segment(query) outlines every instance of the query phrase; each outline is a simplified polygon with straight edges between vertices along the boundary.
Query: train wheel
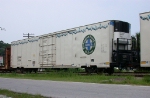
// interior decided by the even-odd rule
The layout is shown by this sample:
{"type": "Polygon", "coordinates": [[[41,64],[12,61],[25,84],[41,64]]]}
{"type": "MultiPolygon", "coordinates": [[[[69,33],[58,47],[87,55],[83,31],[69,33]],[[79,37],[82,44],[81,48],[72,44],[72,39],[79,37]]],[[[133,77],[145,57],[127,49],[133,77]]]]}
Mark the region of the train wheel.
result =
{"type": "Polygon", "coordinates": [[[25,71],[26,73],[30,73],[30,69],[27,68],[25,71]]]}
{"type": "Polygon", "coordinates": [[[33,69],[34,72],[37,73],[38,69],[33,69]]]}
{"type": "Polygon", "coordinates": [[[107,73],[110,75],[114,73],[114,67],[109,68],[107,69],[107,73]]]}
{"type": "Polygon", "coordinates": [[[29,73],[32,73],[32,69],[29,69],[29,73]]]}
{"type": "Polygon", "coordinates": [[[85,71],[87,74],[91,74],[92,72],[92,71],[91,67],[87,67],[86,66],[85,71]]]}
{"type": "Polygon", "coordinates": [[[16,68],[12,70],[14,71],[12,72],[17,73],[17,69],[16,68]]]}
{"type": "Polygon", "coordinates": [[[101,74],[104,73],[104,69],[102,68],[97,68],[97,74],[101,74]]]}
{"type": "Polygon", "coordinates": [[[24,73],[24,68],[20,68],[20,72],[23,73],[24,73]]]}

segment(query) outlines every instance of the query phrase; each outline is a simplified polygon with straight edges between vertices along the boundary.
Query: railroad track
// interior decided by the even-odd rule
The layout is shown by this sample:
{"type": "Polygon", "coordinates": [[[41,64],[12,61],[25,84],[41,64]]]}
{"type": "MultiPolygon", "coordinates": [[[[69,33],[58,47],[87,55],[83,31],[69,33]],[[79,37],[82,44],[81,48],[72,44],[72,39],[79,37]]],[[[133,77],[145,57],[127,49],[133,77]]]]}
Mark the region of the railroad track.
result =
{"type": "MultiPolygon", "coordinates": [[[[150,72],[116,72],[111,75],[113,76],[133,76],[137,77],[150,76],[150,72]]],[[[98,73],[90,73],[80,72],[77,74],[82,75],[96,75],[98,73]]],[[[110,75],[106,73],[102,73],[103,75],[110,76],[110,75]]],[[[101,75],[101,74],[100,73],[100,75],[101,75]]]]}
{"type": "MultiPolygon", "coordinates": [[[[112,74],[110,75],[114,76],[133,76],[137,77],[150,76],[150,72],[115,72],[112,74]]],[[[97,73],[90,73],[82,72],[78,72],[74,74],[83,75],[97,75],[97,73]]],[[[10,74],[14,72],[9,71],[0,71],[0,73],[5,73],[8,74],[6,73],[10,74]]],[[[37,72],[37,74],[45,74],[50,73],[52,72],[47,72],[43,71],[45,72],[37,72]]],[[[105,73],[101,73],[98,75],[103,75],[110,76],[109,74],[105,73]]],[[[25,73],[18,72],[16,73],[19,74],[27,74],[24,72],[25,73]]],[[[34,73],[33,71],[31,74],[34,73]]]]}
{"type": "Polygon", "coordinates": [[[150,72],[115,72],[117,73],[113,73],[112,75],[117,76],[133,76],[137,77],[150,76],[150,72]]]}

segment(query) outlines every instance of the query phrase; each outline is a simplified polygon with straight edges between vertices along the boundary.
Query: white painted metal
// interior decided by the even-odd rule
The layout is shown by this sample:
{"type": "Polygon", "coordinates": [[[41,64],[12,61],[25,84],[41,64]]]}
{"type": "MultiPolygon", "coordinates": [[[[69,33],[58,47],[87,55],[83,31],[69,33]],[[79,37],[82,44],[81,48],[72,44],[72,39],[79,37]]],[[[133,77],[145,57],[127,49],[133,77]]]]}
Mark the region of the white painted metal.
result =
{"type": "Polygon", "coordinates": [[[141,60],[141,67],[150,67],[150,54],[149,49],[150,51],[150,45],[149,41],[150,37],[150,12],[145,12],[147,13],[141,13],[140,16],[140,35],[141,49],[141,54],[140,52],[141,60]]]}
{"type": "Polygon", "coordinates": [[[43,67],[47,67],[54,66],[56,61],[55,60],[56,56],[54,55],[56,55],[55,50],[55,43],[56,45],[55,40],[55,35],[49,34],[47,35],[41,36],[40,39],[40,66],[43,67]]]}
{"type": "Polygon", "coordinates": [[[69,67],[79,67],[84,66],[97,65],[97,67],[109,67],[109,65],[108,63],[111,62],[111,54],[110,56],[111,51],[110,49],[112,45],[111,44],[113,38],[112,34],[114,33],[113,26],[111,25],[110,24],[111,21],[105,21],[107,22],[98,23],[85,26],[74,28],[76,30],[72,31],[69,31],[58,34],[56,34],[56,65],[60,65],[63,66],[67,65],[69,67]],[[88,35],[93,35],[96,41],[96,45],[95,49],[93,53],[89,55],[85,54],[83,50],[82,45],[84,38],[88,35]],[[92,58],[94,61],[91,62],[92,58]],[[110,38],[110,34],[111,32],[111,37],[110,38]],[[111,31],[110,30],[111,27],[111,31]],[[107,62],[107,65],[106,63],[107,62]]]}
{"type": "Polygon", "coordinates": [[[18,48],[18,41],[15,41],[11,43],[11,65],[14,69],[15,68],[18,66],[17,63],[17,58],[18,52],[17,54],[18,48]]]}
{"type": "Polygon", "coordinates": [[[27,66],[27,51],[28,47],[27,49],[27,44],[23,42],[27,42],[29,40],[25,39],[21,41],[22,48],[21,55],[21,61],[22,67],[27,66]]]}
{"type": "MultiPolygon", "coordinates": [[[[84,66],[96,65],[97,67],[101,67],[105,68],[110,67],[111,60],[112,46],[112,39],[116,39],[119,35],[119,32],[114,35],[114,28],[113,21],[105,21],[103,22],[97,23],[79,27],[58,32],[54,33],[51,33],[39,36],[12,42],[11,51],[11,59],[12,59],[11,63],[13,68],[21,67],[28,68],[74,68],[84,66]],[[88,55],[83,51],[83,41],[87,35],[91,35],[94,37],[96,44],[95,49],[93,53],[88,55]]],[[[124,34],[123,37],[128,38],[130,34],[131,33],[127,34],[124,34]]],[[[91,48],[91,46],[90,47],[86,46],[86,48],[91,48]]],[[[88,41],[84,43],[88,44],[88,41]]],[[[89,45],[95,45],[93,43],[89,45]]]]}
{"type": "Polygon", "coordinates": [[[17,41],[11,43],[11,64],[13,68],[18,68],[16,67],[22,68],[20,67],[27,68],[35,68],[39,67],[38,63],[39,55],[39,46],[38,39],[39,39],[38,37],[34,37],[34,38],[25,39],[17,41]]]}

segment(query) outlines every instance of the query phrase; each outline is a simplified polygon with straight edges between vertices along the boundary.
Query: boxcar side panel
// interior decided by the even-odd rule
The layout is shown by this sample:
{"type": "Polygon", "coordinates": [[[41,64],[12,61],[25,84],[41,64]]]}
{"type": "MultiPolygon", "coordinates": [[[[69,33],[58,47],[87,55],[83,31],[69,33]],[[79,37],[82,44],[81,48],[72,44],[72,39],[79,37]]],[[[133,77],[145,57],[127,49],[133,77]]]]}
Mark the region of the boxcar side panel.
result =
{"type": "Polygon", "coordinates": [[[61,43],[61,38],[59,38],[56,36],[57,37],[56,40],[56,65],[61,65],[61,45],[62,41],[61,43]]]}
{"type": "Polygon", "coordinates": [[[63,45],[64,43],[63,49],[64,47],[64,56],[63,54],[64,58],[64,61],[63,61],[65,65],[69,65],[73,64],[72,59],[72,51],[73,53],[72,48],[72,36],[70,36],[67,35],[63,37],[65,38],[63,39],[64,41],[63,45]]]}
{"type": "Polygon", "coordinates": [[[80,63],[81,51],[82,47],[81,40],[82,34],[75,34],[73,35],[72,46],[72,50],[73,48],[72,55],[72,62],[73,66],[75,66],[80,67],[80,63]]]}
{"type": "Polygon", "coordinates": [[[96,26],[100,26],[99,25],[103,26],[102,28],[97,30],[93,30],[93,32],[89,32],[94,36],[96,44],[94,52],[91,54],[91,60],[90,58],[91,64],[92,65],[97,65],[97,67],[105,67],[103,68],[107,67],[105,68],[109,67],[110,59],[110,51],[112,51],[108,49],[112,48],[110,46],[110,41],[109,43],[110,36],[109,31],[110,33],[109,29],[110,31],[110,21],[106,21],[108,22],[99,23],[101,24],[96,24],[96,26]]]}
{"type": "Polygon", "coordinates": [[[150,54],[149,49],[150,51],[150,45],[149,41],[150,37],[150,12],[146,13],[140,14],[140,36],[141,40],[140,38],[141,44],[141,67],[150,67],[150,54]]]}
{"type": "Polygon", "coordinates": [[[14,68],[17,66],[17,42],[15,41],[11,43],[11,67],[14,68]]]}
{"type": "Polygon", "coordinates": [[[63,65],[61,66],[67,65],[69,68],[70,64],[72,67],[78,67],[85,66],[96,65],[99,67],[109,67],[110,59],[110,46],[109,41],[110,43],[109,31],[110,33],[109,26],[110,26],[109,23],[111,21],[105,21],[107,22],[103,22],[80,27],[74,28],[74,30],[67,31],[62,33],[56,34],[56,45],[57,43],[56,50],[56,65],[63,65]],[[94,50],[90,50],[94,47],[96,49],[94,50]],[[92,35],[91,39],[87,38],[92,35]],[[85,51],[85,49],[89,50],[90,51],[85,51]],[[92,52],[93,53],[88,53],[88,52],[92,52]],[[93,42],[94,40],[95,42],[93,42]],[[94,44],[95,46],[93,46],[94,44]],[[96,45],[95,44],[96,42],[96,45]],[[106,63],[108,64],[105,64],[106,63]]]}
{"type": "Polygon", "coordinates": [[[22,66],[27,66],[27,46],[28,40],[26,38],[24,41],[23,39],[21,43],[22,45],[22,49],[21,56],[22,60],[21,63],[22,61],[22,66]]]}

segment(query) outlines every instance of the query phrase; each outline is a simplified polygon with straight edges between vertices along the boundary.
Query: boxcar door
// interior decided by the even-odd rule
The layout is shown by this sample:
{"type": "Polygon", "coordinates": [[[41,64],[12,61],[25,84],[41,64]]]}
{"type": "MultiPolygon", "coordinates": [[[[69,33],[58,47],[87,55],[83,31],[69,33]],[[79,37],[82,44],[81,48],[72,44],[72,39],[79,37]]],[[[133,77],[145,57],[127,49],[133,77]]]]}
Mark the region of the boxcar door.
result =
{"type": "Polygon", "coordinates": [[[56,54],[54,53],[55,51],[54,52],[55,48],[54,37],[51,35],[45,35],[47,36],[42,36],[40,39],[40,55],[39,53],[40,57],[40,65],[44,67],[45,65],[45,67],[54,66],[55,62],[54,56],[55,57],[54,55],[56,54]]]}

